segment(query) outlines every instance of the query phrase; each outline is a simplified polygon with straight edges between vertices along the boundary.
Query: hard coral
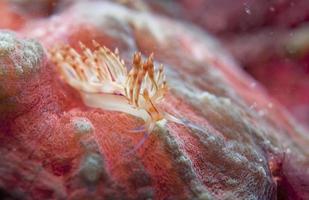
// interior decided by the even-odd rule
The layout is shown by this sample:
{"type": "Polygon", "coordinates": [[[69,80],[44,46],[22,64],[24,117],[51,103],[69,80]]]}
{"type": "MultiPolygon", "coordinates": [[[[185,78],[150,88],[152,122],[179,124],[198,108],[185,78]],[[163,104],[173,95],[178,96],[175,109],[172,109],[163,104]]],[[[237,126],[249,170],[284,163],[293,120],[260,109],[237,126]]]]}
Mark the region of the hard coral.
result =
{"type": "Polygon", "coordinates": [[[28,39],[21,39],[16,36],[13,32],[2,30],[0,33],[0,108],[1,112],[5,112],[16,107],[14,98],[24,87],[29,81],[35,81],[38,73],[43,66],[45,61],[43,48],[39,43],[34,40],[28,39]]]}
{"type": "Polygon", "coordinates": [[[37,72],[41,68],[43,61],[44,54],[42,46],[34,40],[26,40],[18,39],[13,32],[5,31],[0,31],[0,41],[1,39],[0,48],[1,70],[0,75],[1,73],[1,79],[4,79],[4,77],[10,78],[14,78],[20,76],[25,76],[31,73],[37,72]]]}
{"type": "MultiPolygon", "coordinates": [[[[262,87],[243,72],[234,61],[211,36],[191,25],[152,14],[129,9],[113,3],[91,1],[74,3],[73,6],[49,18],[29,23],[29,27],[21,32],[29,37],[36,36],[47,49],[53,44],[68,43],[78,50],[78,41],[82,41],[89,47],[93,38],[110,48],[118,46],[125,63],[130,61],[129,56],[138,51],[145,55],[155,52],[156,58],[153,62],[163,62],[170,89],[157,107],[184,120],[182,125],[171,122],[157,126],[141,148],[129,155],[125,154],[137,145],[143,135],[129,131],[141,125],[141,120],[124,113],[85,106],[79,94],[83,89],[102,88],[102,83],[92,76],[98,71],[84,59],[78,69],[73,67],[71,57],[61,59],[54,65],[50,59],[47,66],[42,69],[37,82],[32,80],[25,86],[17,102],[18,106],[26,98],[30,99],[31,106],[10,118],[0,122],[1,139],[0,151],[5,163],[1,163],[0,186],[7,196],[34,199],[176,199],[184,200],[191,199],[307,199],[308,195],[308,152],[309,140],[304,131],[271,97],[267,96],[262,87]],[[92,70],[90,76],[86,74],[87,82],[78,76],[83,74],[76,71],[84,67],[92,70]],[[71,87],[61,82],[55,66],[65,69],[63,75],[71,87]],[[98,81],[99,87],[93,87],[98,81]]],[[[67,50],[61,48],[54,52],[54,56],[67,54],[67,50]]],[[[136,96],[130,94],[127,102],[135,104],[136,96]]],[[[78,62],[78,57],[85,57],[83,52],[73,58],[78,62]]],[[[99,78],[110,78],[113,72],[99,78]]],[[[109,60],[105,56],[100,65],[109,60]]],[[[121,86],[122,96],[127,96],[121,86]]],[[[127,83],[122,79],[119,83],[127,83]]],[[[144,97],[140,96],[137,103],[144,97]]]]}

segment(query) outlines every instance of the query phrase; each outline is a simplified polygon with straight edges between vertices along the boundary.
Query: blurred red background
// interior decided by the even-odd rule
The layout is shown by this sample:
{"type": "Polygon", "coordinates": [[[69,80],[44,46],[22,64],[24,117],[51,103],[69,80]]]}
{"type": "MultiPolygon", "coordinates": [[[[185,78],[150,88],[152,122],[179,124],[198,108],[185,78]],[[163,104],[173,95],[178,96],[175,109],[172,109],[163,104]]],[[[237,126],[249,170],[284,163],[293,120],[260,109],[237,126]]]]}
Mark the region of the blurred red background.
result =
{"type": "Polygon", "coordinates": [[[226,0],[191,0],[169,1],[154,1],[148,0],[153,10],[175,18],[180,18],[184,20],[195,24],[219,38],[221,42],[233,55],[238,61],[244,69],[267,88],[268,92],[287,108],[303,125],[308,127],[309,123],[309,18],[309,0],[238,0],[234,1],[226,0]]]}

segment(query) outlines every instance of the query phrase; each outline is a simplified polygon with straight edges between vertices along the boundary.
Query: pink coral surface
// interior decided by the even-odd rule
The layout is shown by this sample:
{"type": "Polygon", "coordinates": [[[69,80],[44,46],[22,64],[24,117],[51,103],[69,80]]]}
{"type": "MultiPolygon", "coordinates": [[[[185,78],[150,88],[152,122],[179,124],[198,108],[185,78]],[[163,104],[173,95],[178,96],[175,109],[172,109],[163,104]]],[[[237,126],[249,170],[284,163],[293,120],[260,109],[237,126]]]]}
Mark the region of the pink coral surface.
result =
{"type": "Polygon", "coordinates": [[[0,179],[1,195],[7,198],[26,199],[206,199],[309,199],[309,135],[272,97],[268,96],[263,87],[244,72],[212,36],[192,25],[144,11],[145,5],[128,1],[125,5],[108,2],[90,1],[64,3],[55,13],[48,17],[29,16],[34,20],[28,21],[18,30],[19,35],[0,31],[0,37],[4,34],[9,34],[10,42],[0,47],[1,70],[9,69],[10,73],[1,73],[0,126],[1,146],[0,179]],[[136,50],[147,56],[154,51],[155,62],[164,64],[168,83],[170,89],[160,107],[164,110],[183,120],[185,125],[169,122],[165,125],[159,124],[140,148],[132,153],[128,154],[143,137],[143,133],[132,133],[131,130],[138,129],[143,125],[143,121],[128,114],[86,107],[76,91],[61,80],[55,67],[43,51],[59,44],[69,44],[78,49],[79,40],[91,47],[92,39],[112,49],[117,47],[127,66],[131,66],[132,55],[136,50]],[[34,38],[42,44],[29,45],[21,48],[20,44],[29,44],[26,38],[34,38]],[[15,50],[29,59],[15,59],[15,50]],[[22,66],[23,71],[18,73],[18,66],[22,66]],[[8,82],[13,87],[5,87],[8,82]]]}

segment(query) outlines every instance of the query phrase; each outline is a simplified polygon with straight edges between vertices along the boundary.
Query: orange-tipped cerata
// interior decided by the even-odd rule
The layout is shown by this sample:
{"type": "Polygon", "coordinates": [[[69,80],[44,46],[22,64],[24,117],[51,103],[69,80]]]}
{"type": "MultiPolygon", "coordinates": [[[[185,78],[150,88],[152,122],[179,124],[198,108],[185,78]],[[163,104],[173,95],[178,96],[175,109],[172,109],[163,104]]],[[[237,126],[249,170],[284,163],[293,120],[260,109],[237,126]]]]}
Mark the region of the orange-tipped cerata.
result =
{"type": "Polygon", "coordinates": [[[140,52],[136,52],[133,56],[132,69],[128,72],[123,60],[119,58],[118,49],[114,52],[94,41],[93,40],[94,51],[92,51],[82,43],[79,43],[83,53],[79,53],[70,46],[60,46],[53,48],[50,52],[50,56],[62,77],[69,85],[79,91],[86,105],[104,109],[124,112],[141,118],[146,122],[146,126],[149,132],[151,132],[156,122],[163,119],[163,115],[156,106],[163,98],[167,90],[167,86],[163,72],[162,64],[159,69],[155,70],[152,53],[145,61],[142,61],[142,56],[140,52]]]}

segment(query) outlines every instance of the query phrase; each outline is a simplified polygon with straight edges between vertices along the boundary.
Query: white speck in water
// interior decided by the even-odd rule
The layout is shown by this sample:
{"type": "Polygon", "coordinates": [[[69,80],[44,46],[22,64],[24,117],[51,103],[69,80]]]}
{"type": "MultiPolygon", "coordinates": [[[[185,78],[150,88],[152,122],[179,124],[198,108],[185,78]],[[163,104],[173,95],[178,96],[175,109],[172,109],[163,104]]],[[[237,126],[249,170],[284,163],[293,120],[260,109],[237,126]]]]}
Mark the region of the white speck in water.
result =
{"type": "Polygon", "coordinates": [[[255,83],[257,82],[251,82],[250,85],[251,88],[255,88],[257,84],[255,83]]]}
{"type": "Polygon", "coordinates": [[[276,11],[274,10],[276,9],[272,6],[268,9],[272,12],[276,11]]]}
{"type": "Polygon", "coordinates": [[[247,3],[244,3],[244,7],[245,11],[248,15],[251,15],[251,11],[247,3]]]}
{"type": "Polygon", "coordinates": [[[245,8],[245,12],[249,15],[251,15],[251,10],[249,8],[245,8]]]}

